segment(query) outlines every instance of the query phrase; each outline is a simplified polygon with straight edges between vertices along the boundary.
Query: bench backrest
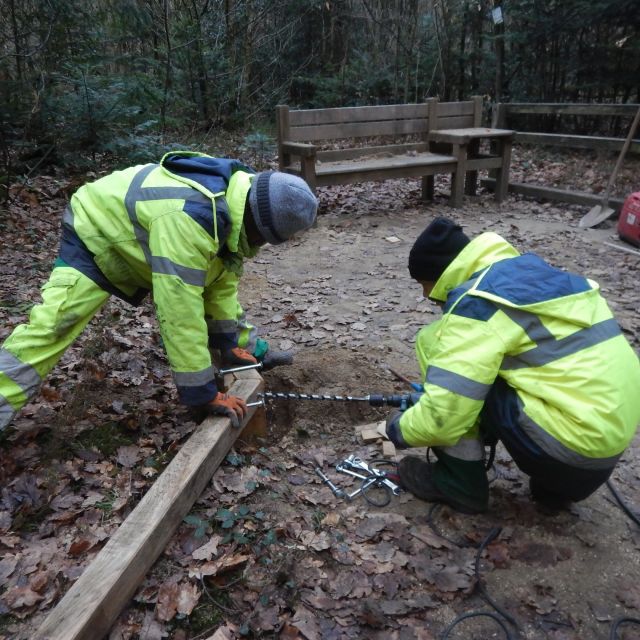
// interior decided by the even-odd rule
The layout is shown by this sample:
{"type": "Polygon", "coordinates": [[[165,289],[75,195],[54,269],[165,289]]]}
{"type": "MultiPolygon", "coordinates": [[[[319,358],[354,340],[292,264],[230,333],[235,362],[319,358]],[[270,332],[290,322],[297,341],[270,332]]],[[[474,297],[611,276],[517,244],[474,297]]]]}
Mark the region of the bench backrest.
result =
{"type": "Polygon", "coordinates": [[[476,97],[470,101],[441,103],[435,98],[428,99],[425,103],[316,109],[291,110],[287,105],[277,106],[278,134],[278,141],[303,142],[311,142],[322,140],[352,139],[383,136],[402,137],[413,136],[426,140],[426,134],[432,129],[463,128],[480,126],[482,113],[482,97],[476,97]]]}

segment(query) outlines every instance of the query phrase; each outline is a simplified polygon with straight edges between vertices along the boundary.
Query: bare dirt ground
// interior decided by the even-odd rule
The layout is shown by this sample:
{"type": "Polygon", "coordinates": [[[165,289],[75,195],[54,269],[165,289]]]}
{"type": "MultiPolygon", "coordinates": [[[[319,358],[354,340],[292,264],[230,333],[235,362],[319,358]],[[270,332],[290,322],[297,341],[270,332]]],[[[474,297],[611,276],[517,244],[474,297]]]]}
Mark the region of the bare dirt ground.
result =
{"type": "MultiPolygon", "coordinates": [[[[312,471],[318,463],[342,487],[346,481],[333,468],[349,453],[368,459],[380,457],[380,445],[362,445],[353,427],[383,419],[387,412],[358,403],[275,401],[268,406],[269,434],[263,442],[237,444],[111,632],[111,639],[205,639],[219,629],[219,638],[361,638],[436,639],[459,614],[492,610],[478,589],[478,576],[491,598],[518,623],[518,630],[506,623],[513,639],[594,640],[609,638],[612,620],[620,616],[640,617],[640,531],[604,487],[585,501],[557,514],[542,513],[529,499],[526,478],[499,448],[492,477],[490,512],[469,517],[401,494],[381,509],[359,499],[349,503],[336,498],[312,471]],[[496,527],[500,532],[479,555],[480,546],[496,527]]],[[[423,298],[405,268],[411,243],[435,215],[448,215],[461,223],[470,236],[489,229],[501,234],[522,251],[533,251],[557,265],[598,280],[622,328],[636,349],[640,347],[639,301],[640,257],[602,243],[619,244],[613,221],[591,231],[577,228],[588,207],[546,204],[510,198],[499,207],[488,193],[466,199],[462,209],[446,207],[446,179],[434,204],[420,203],[417,180],[322,189],[317,227],[285,247],[268,247],[247,266],[240,297],[272,347],[297,351],[296,363],[264,374],[267,390],[334,394],[399,393],[407,390],[388,368],[418,380],[413,344],[418,328],[438,317],[438,309],[423,298]]],[[[133,311],[116,302],[110,303],[51,375],[40,399],[26,407],[0,446],[4,496],[0,508],[0,638],[26,640],[131,509],[194,426],[175,402],[150,305],[133,311]]],[[[56,224],[65,190],[48,182],[13,212],[7,236],[2,267],[2,339],[25,315],[55,250],[56,224]],[[37,226],[26,213],[36,207],[42,212],[37,226]]],[[[607,176],[596,160],[582,156],[536,156],[522,152],[514,160],[514,177],[551,183],[570,172],[576,188],[602,190],[607,176]]],[[[639,512],[638,436],[613,475],[613,483],[634,513],[639,512]]],[[[463,621],[448,637],[467,640],[508,637],[491,619],[463,621]]],[[[638,162],[618,179],[622,189],[637,190],[638,162]]],[[[617,638],[640,638],[639,626],[620,626],[617,638]]]]}

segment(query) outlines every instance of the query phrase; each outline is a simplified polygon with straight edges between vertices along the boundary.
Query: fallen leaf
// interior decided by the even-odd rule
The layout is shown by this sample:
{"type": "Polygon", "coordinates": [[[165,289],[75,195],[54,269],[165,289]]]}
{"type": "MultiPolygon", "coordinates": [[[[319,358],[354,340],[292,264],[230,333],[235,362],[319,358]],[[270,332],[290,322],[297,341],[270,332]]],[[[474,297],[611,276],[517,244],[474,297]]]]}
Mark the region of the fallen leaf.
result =
{"type": "Polygon", "coordinates": [[[167,622],[173,619],[177,613],[179,589],[178,586],[179,574],[175,574],[163,582],[160,586],[158,593],[156,608],[156,618],[161,621],[167,622]]]}
{"type": "Polygon", "coordinates": [[[251,556],[246,554],[234,554],[224,556],[214,561],[208,562],[198,568],[189,571],[189,577],[194,577],[199,578],[203,576],[214,576],[219,574],[236,568],[247,562],[251,556]]]}
{"type": "Polygon", "coordinates": [[[42,596],[28,587],[18,587],[16,586],[4,594],[3,598],[7,605],[12,609],[19,609],[25,607],[31,607],[39,602],[44,598],[42,596]]]}
{"type": "Polygon", "coordinates": [[[177,597],[177,605],[176,603],[177,612],[184,615],[190,615],[200,599],[201,594],[195,584],[190,582],[182,582],[179,586],[177,597]]]}
{"type": "Polygon", "coordinates": [[[223,537],[219,535],[213,535],[208,542],[194,550],[191,556],[196,560],[201,560],[210,561],[213,556],[217,555],[217,549],[223,537]]]}
{"type": "Polygon", "coordinates": [[[125,468],[133,468],[140,459],[141,458],[140,447],[136,445],[125,445],[127,446],[122,446],[117,450],[116,461],[125,468]]]}

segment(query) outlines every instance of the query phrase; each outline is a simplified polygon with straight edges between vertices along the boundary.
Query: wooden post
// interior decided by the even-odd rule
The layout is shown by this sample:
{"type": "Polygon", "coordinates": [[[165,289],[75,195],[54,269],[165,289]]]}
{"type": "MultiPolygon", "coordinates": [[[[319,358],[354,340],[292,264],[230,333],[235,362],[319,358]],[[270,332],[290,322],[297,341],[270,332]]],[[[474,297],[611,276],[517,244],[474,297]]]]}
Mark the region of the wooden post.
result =
{"type": "Polygon", "coordinates": [[[428,130],[433,130],[438,129],[438,98],[428,98],[426,101],[428,105],[428,130]]]}
{"type": "MultiPolygon", "coordinates": [[[[229,418],[211,417],[201,423],[153,485],[100,552],[45,620],[32,640],[98,640],[104,637],[129,601],[147,572],[164,549],[172,535],[201,493],[241,432],[231,427],[229,418]]],[[[247,401],[263,388],[263,380],[256,371],[238,372],[238,378],[230,391],[247,401]]],[[[255,412],[255,407],[250,409],[244,424],[248,422],[255,412]]]]}
{"type": "Polygon", "coordinates": [[[501,138],[498,142],[498,148],[501,158],[501,165],[496,174],[496,182],[495,197],[496,201],[501,202],[504,200],[507,195],[509,180],[509,172],[511,155],[512,141],[511,137],[506,138],[501,138]]]}
{"type": "Polygon", "coordinates": [[[276,108],[277,134],[278,144],[278,152],[279,170],[283,171],[285,166],[290,165],[290,155],[285,153],[283,150],[282,142],[290,139],[289,131],[290,127],[289,120],[289,107],[286,105],[278,105],[276,108]]]}
{"type": "Polygon", "coordinates": [[[477,128],[482,126],[483,114],[483,96],[473,96],[472,100],[474,104],[473,111],[473,122],[472,127],[477,128]]]}
{"type": "Polygon", "coordinates": [[[453,143],[453,154],[457,159],[456,171],[451,176],[451,193],[449,203],[454,208],[461,206],[463,199],[463,195],[466,172],[468,143],[453,143]]]}

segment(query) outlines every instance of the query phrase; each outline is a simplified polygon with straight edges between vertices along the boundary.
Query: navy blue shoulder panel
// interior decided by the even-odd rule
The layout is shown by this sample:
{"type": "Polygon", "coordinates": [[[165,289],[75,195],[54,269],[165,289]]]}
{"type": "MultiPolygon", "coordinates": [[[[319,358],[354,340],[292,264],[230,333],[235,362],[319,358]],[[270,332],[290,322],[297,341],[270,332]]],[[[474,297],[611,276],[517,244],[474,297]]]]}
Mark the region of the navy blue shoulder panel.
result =
{"type": "MultiPolygon", "coordinates": [[[[494,315],[497,310],[496,305],[491,301],[471,295],[468,295],[463,297],[453,309],[450,314],[483,321],[487,321],[494,315]]],[[[450,293],[443,309],[444,314],[449,312],[453,306],[468,289],[467,287],[463,286],[455,289],[450,293]]]]}
{"type": "MultiPolygon", "coordinates": [[[[208,233],[211,238],[215,238],[215,231],[213,221],[213,206],[211,200],[198,192],[194,192],[194,196],[186,200],[183,208],[184,212],[188,215],[204,229],[208,233]]],[[[216,198],[216,207],[218,240],[220,246],[224,245],[231,229],[231,221],[227,203],[223,196],[216,198]]]]}
{"type": "MultiPolygon", "coordinates": [[[[230,179],[234,172],[241,170],[253,173],[253,170],[243,165],[240,161],[231,159],[180,155],[182,154],[169,155],[164,159],[163,166],[172,173],[191,180],[201,185],[213,193],[226,192],[230,179]]],[[[184,212],[193,219],[213,238],[215,237],[212,204],[209,198],[194,190],[193,196],[187,199],[184,206],[184,212]]],[[[217,197],[216,204],[218,238],[220,246],[224,245],[231,229],[231,221],[227,204],[224,197],[217,197]]]]}
{"type": "Polygon", "coordinates": [[[231,159],[194,156],[186,156],[176,153],[165,158],[162,165],[173,173],[194,181],[201,185],[213,193],[217,193],[226,191],[231,177],[236,171],[241,170],[251,173],[256,173],[238,160],[231,159]]]}
{"type": "Polygon", "coordinates": [[[537,255],[529,253],[520,256],[500,261],[492,265],[478,286],[478,290],[487,292],[510,301],[517,305],[526,305],[571,295],[590,290],[591,286],[584,277],[552,267],[537,255]]]}

